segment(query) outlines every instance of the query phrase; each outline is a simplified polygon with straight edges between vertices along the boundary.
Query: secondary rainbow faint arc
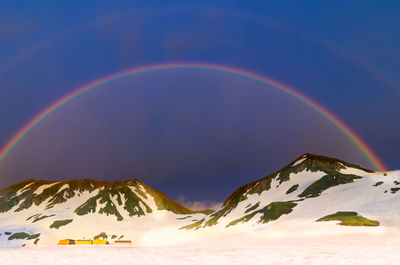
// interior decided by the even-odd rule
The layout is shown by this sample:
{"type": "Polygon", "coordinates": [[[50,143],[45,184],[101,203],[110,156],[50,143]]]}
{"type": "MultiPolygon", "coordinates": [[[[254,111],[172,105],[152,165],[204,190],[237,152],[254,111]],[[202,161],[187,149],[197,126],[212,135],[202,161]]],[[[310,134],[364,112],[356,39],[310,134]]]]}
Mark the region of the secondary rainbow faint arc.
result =
{"type": "Polygon", "coordinates": [[[87,84],[65,95],[47,107],[35,116],[26,124],[4,145],[0,151],[0,164],[10,151],[24,136],[42,120],[69,101],[90,90],[99,86],[117,79],[132,75],[161,70],[174,69],[197,69],[210,70],[228,73],[248,78],[278,89],[298,99],[318,112],[327,119],[348,137],[367,158],[374,166],[378,171],[386,171],[386,168],[382,161],[378,158],[367,144],[352,130],[343,122],[327,109],[312,99],[290,87],[272,79],[246,70],[227,66],[205,63],[193,63],[180,62],[176,63],[169,63],[157,64],[140,67],[135,67],[103,77],[87,84]]]}

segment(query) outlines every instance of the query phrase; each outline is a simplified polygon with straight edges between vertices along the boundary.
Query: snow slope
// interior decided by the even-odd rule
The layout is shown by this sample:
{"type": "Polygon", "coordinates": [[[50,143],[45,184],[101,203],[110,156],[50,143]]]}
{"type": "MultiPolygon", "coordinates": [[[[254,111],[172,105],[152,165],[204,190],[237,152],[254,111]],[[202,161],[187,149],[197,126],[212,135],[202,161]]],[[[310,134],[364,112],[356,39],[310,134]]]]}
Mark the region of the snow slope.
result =
{"type": "Polygon", "coordinates": [[[2,204],[0,216],[0,246],[9,247],[28,245],[55,245],[61,239],[67,238],[78,239],[89,239],[104,232],[108,236],[108,240],[112,242],[116,239],[126,239],[131,240],[137,244],[143,244],[142,239],[149,232],[155,233],[159,232],[165,236],[169,236],[180,227],[191,221],[190,217],[204,216],[204,214],[192,212],[167,197],[161,192],[155,190],[136,180],[130,180],[118,183],[108,183],[89,180],[77,181],[66,183],[61,182],[51,183],[40,181],[28,180],[32,183],[27,184],[23,183],[18,186],[2,190],[0,200],[2,204]],[[40,234],[39,240],[35,242],[37,238],[27,239],[10,239],[12,234],[25,233],[29,236],[40,234]],[[68,220],[66,224],[58,227],[54,226],[55,222],[64,222],[68,220]],[[10,206],[13,201],[8,198],[16,199],[14,205],[10,206]]]}
{"type": "Polygon", "coordinates": [[[330,234],[347,234],[356,231],[362,231],[369,234],[381,234],[389,230],[397,230],[400,226],[400,191],[400,171],[378,173],[363,169],[357,166],[342,161],[324,157],[307,154],[301,157],[281,170],[255,182],[243,186],[236,190],[225,202],[222,208],[201,220],[184,228],[188,230],[205,230],[209,233],[219,234],[224,233],[246,233],[253,230],[258,234],[266,237],[283,236],[296,236],[330,234]],[[379,226],[374,227],[366,226],[345,226],[337,225],[340,221],[316,222],[318,219],[338,212],[355,212],[359,215],[379,222],[379,226]]]}

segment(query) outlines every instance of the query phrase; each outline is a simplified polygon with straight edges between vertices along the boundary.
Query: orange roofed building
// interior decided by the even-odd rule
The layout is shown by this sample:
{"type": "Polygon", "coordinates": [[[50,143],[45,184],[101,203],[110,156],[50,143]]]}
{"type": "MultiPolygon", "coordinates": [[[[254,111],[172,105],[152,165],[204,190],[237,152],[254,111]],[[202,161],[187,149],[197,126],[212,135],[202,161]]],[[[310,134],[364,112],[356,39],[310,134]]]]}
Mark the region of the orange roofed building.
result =
{"type": "Polygon", "coordinates": [[[71,239],[62,239],[64,240],[59,240],[58,246],[59,245],[73,245],[75,244],[75,240],[71,239]]]}
{"type": "Polygon", "coordinates": [[[117,240],[113,243],[118,244],[130,244],[133,242],[130,240],[117,240]]]}

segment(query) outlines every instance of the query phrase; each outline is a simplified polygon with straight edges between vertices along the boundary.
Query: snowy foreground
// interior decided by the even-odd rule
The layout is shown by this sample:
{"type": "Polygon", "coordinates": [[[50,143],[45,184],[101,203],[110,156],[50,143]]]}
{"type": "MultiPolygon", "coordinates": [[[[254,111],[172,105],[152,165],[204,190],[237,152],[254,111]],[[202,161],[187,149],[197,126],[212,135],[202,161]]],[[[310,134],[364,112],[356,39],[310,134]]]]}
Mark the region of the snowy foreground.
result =
{"type": "Polygon", "coordinates": [[[41,264],[46,265],[63,264],[179,264],[316,264],[400,264],[400,255],[398,251],[400,244],[400,238],[396,236],[376,236],[354,235],[337,237],[321,238],[270,239],[266,240],[254,239],[240,240],[240,238],[226,238],[212,241],[192,243],[184,246],[152,247],[133,247],[91,246],[66,246],[10,248],[0,249],[0,256],[1,264],[41,264]]]}

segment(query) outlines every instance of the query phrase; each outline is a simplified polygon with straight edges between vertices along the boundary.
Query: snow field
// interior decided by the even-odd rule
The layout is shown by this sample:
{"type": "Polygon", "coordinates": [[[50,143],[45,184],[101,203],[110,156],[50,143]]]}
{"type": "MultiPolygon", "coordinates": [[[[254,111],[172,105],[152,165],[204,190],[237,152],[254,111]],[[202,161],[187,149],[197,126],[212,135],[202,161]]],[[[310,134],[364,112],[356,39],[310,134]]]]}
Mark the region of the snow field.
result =
{"type": "Polygon", "coordinates": [[[102,264],[106,265],[117,264],[138,264],[142,265],[161,264],[185,264],[189,265],[194,264],[273,264],[277,265],[284,264],[305,264],[309,265],[316,264],[332,264],[339,265],[343,264],[384,265],[400,263],[400,256],[398,252],[400,245],[400,237],[388,241],[385,236],[380,237],[356,236],[352,235],[332,238],[296,239],[257,240],[249,238],[223,238],[178,246],[160,247],[139,247],[83,246],[34,247],[16,248],[8,248],[0,249],[0,259],[4,265],[40,264],[45,265],[62,264],[102,264]]]}

